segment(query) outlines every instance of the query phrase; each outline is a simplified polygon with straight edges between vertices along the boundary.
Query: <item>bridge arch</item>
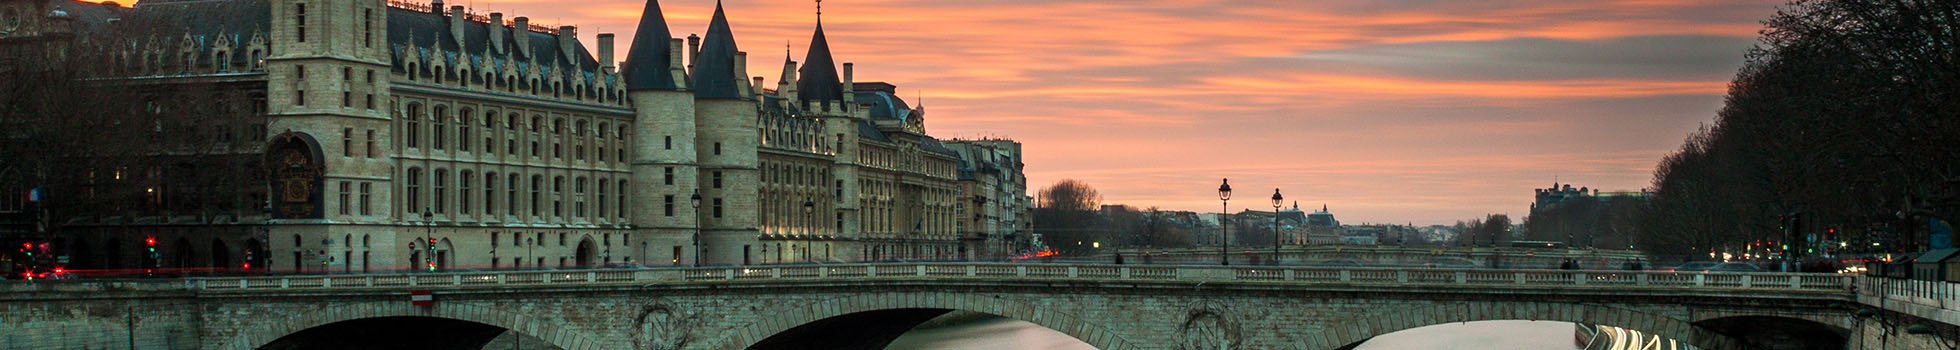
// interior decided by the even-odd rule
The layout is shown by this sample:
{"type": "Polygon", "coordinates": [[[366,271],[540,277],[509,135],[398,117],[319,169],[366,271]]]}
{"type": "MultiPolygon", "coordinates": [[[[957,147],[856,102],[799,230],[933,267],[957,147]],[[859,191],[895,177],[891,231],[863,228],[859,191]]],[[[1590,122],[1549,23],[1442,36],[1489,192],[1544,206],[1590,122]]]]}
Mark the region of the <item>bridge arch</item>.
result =
{"type": "Polygon", "coordinates": [[[540,339],[559,348],[569,350],[600,350],[598,338],[590,334],[538,321],[531,317],[489,306],[450,302],[428,307],[416,307],[400,301],[383,303],[366,303],[358,305],[330,307],[322,310],[292,314],[286,317],[254,322],[238,321],[249,326],[240,328],[238,333],[222,343],[217,349],[238,350],[256,350],[284,337],[318,327],[349,321],[389,318],[433,318],[471,322],[497,327],[540,339]]]}
{"type": "MultiPolygon", "coordinates": [[[[1036,309],[1033,302],[1015,297],[977,293],[922,292],[887,292],[883,293],[865,293],[808,304],[789,312],[781,312],[749,324],[732,328],[730,335],[713,341],[713,349],[747,349],[773,336],[783,334],[798,327],[857,314],[878,313],[897,313],[915,315],[926,313],[935,316],[951,311],[965,311],[989,314],[1032,323],[1064,334],[1103,350],[1125,350],[1138,348],[1136,344],[1118,335],[1111,329],[1077,316],[1069,310],[1036,309]]],[[[932,316],[928,316],[897,330],[900,334],[932,316]]]]}
{"type": "Polygon", "coordinates": [[[1631,309],[1591,304],[1530,302],[1462,302],[1451,304],[1392,309],[1359,318],[1368,322],[1350,322],[1317,331],[1312,339],[1342,349],[1351,349],[1366,341],[1379,336],[1410,329],[1434,325],[1482,321],[1521,320],[1558,321],[1588,324],[1603,324],[1633,329],[1694,344],[1705,349],[1722,347],[1702,347],[1704,341],[1690,336],[1697,334],[1695,325],[1685,320],[1631,309]]]}

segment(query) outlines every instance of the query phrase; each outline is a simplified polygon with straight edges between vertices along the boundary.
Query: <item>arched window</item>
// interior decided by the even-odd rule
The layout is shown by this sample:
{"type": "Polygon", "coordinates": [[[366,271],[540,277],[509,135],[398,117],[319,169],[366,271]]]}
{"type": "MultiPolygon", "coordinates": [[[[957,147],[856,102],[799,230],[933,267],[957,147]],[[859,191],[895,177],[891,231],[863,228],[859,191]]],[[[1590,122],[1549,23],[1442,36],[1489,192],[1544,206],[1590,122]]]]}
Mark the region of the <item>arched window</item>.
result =
{"type": "Polygon", "coordinates": [[[412,214],[419,213],[418,209],[424,209],[421,200],[421,184],[422,170],[418,168],[409,168],[406,175],[405,186],[405,211],[412,214]]]}
{"type": "Polygon", "coordinates": [[[552,205],[552,213],[554,217],[563,218],[563,199],[564,176],[554,176],[550,194],[552,205]]]}
{"type": "Polygon", "coordinates": [[[519,175],[515,173],[508,174],[506,185],[507,198],[504,203],[506,208],[507,215],[515,216],[518,215],[519,194],[520,190],[519,188],[521,184],[519,175]]]}
{"type": "Polygon", "coordinates": [[[450,116],[448,112],[447,106],[438,105],[433,108],[435,113],[431,117],[431,127],[432,125],[430,148],[438,150],[445,149],[446,142],[445,133],[450,116]]]}
{"type": "Polygon", "coordinates": [[[586,185],[588,180],[584,177],[577,177],[574,182],[574,196],[573,216],[579,218],[586,218],[585,206],[587,198],[586,185]]]}
{"type": "Polygon", "coordinates": [[[624,220],[627,216],[629,193],[628,180],[619,180],[616,188],[618,193],[617,199],[618,204],[615,208],[617,212],[616,216],[624,220]]]}
{"type": "Polygon", "coordinates": [[[530,188],[530,202],[529,200],[530,215],[536,217],[540,215],[541,201],[542,198],[540,190],[543,186],[542,177],[541,175],[534,175],[531,177],[530,188]]]}
{"type": "Polygon", "coordinates": [[[436,214],[444,214],[447,205],[446,198],[446,185],[449,179],[447,169],[438,169],[433,171],[432,188],[431,203],[432,211],[436,214]]]}
{"type": "Polygon", "coordinates": [[[457,201],[458,207],[458,214],[467,215],[471,213],[471,207],[476,204],[471,200],[473,191],[472,184],[474,181],[474,175],[471,171],[465,170],[459,172],[458,178],[459,182],[457,201]]]}
{"type": "Polygon", "coordinates": [[[473,111],[466,108],[460,111],[458,115],[459,120],[457,127],[457,142],[456,151],[467,152],[471,151],[474,140],[471,136],[472,129],[475,128],[473,111]]]}
{"type": "Polygon", "coordinates": [[[597,190],[596,211],[597,217],[604,218],[609,213],[606,209],[608,204],[607,189],[609,186],[609,181],[603,178],[597,180],[597,190]]]}
{"type": "Polygon", "coordinates": [[[403,117],[405,121],[405,127],[404,144],[409,148],[416,148],[420,147],[419,143],[421,123],[420,125],[421,105],[418,103],[410,103],[407,108],[403,117]]]}
{"type": "Polygon", "coordinates": [[[496,190],[498,175],[492,171],[484,174],[483,183],[483,213],[486,215],[494,215],[496,207],[495,206],[496,190]]]}

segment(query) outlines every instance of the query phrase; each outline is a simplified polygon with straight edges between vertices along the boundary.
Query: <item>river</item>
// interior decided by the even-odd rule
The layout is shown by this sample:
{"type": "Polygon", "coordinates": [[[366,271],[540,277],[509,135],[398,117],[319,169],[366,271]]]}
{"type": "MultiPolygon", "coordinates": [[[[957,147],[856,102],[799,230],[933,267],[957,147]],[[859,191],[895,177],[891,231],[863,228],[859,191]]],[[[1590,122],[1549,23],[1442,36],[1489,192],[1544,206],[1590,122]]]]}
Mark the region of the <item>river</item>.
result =
{"type": "MultiPolygon", "coordinates": [[[[1487,321],[1483,322],[1448,324],[1411,329],[1378,337],[1358,346],[1357,350],[1435,349],[1440,350],[1571,350],[1579,348],[1573,344],[1574,327],[1572,323],[1548,321],[1487,321]]],[[[1027,322],[997,317],[964,317],[933,327],[914,329],[895,340],[885,350],[1090,350],[1094,347],[1061,333],[1027,322]]]]}

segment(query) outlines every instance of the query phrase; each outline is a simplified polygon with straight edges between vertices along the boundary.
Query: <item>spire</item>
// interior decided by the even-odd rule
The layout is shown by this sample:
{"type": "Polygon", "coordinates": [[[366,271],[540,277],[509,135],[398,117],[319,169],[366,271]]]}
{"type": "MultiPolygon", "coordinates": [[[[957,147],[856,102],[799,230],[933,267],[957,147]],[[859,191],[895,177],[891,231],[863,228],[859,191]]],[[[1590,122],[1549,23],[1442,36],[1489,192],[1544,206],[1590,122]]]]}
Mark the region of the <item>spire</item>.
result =
{"type": "Polygon", "coordinates": [[[1322,212],[1328,212],[1328,209],[1326,204],[1323,204],[1322,212]]]}
{"type": "Polygon", "coordinates": [[[742,98],[744,94],[738,86],[737,80],[744,79],[746,72],[736,72],[737,47],[719,0],[700,51],[695,60],[696,64],[691,84],[697,98],[742,98]]]}
{"type": "MultiPolygon", "coordinates": [[[[678,57],[671,57],[669,45],[672,39],[657,0],[648,0],[629,51],[622,76],[626,79],[628,90],[677,89],[681,86],[675,80],[669,65],[678,57]]],[[[523,33],[520,27],[518,33],[523,33]]]]}
{"type": "Polygon", "coordinates": [[[836,68],[824,34],[822,24],[818,23],[802,67],[798,70],[799,78],[797,89],[800,99],[806,101],[814,100],[821,101],[842,101],[842,89],[836,68]]]}

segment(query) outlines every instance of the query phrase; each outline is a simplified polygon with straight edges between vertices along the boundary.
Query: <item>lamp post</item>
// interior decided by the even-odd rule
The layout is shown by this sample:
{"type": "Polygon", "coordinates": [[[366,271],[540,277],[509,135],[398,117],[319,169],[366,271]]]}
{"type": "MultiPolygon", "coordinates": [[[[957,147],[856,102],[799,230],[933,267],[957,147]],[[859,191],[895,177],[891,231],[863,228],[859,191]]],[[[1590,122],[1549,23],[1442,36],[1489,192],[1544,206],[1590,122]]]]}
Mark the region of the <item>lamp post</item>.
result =
{"type": "Polygon", "coordinates": [[[426,224],[425,235],[425,243],[427,252],[424,255],[424,262],[430,272],[435,271],[434,262],[434,256],[435,250],[433,242],[432,233],[434,225],[432,212],[426,208],[422,216],[426,224]]]}
{"type": "MultiPolygon", "coordinates": [[[[533,253],[532,248],[539,243],[537,239],[530,237],[524,238],[526,249],[526,254],[524,259],[527,259],[531,257],[533,253]]],[[[542,262],[540,262],[533,266],[536,268],[541,268],[542,262]]]]}
{"type": "Polygon", "coordinates": [[[1273,239],[1274,237],[1273,248],[1274,254],[1272,262],[1274,266],[1279,264],[1280,252],[1279,215],[1279,211],[1282,205],[1283,197],[1277,187],[1271,199],[1274,210],[1273,239]]]}
{"type": "Polygon", "coordinates": [[[698,190],[695,190],[691,196],[690,201],[696,212],[696,229],[693,235],[693,239],[694,260],[693,265],[698,267],[701,263],[701,256],[700,237],[702,228],[701,225],[701,204],[702,198],[698,190]]]}
{"type": "MultiPolygon", "coordinates": [[[[813,200],[807,199],[803,202],[802,209],[805,219],[805,236],[813,236],[817,231],[813,215],[815,204],[813,200]]],[[[794,259],[797,254],[795,251],[787,252],[790,258],[794,259]]],[[[808,249],[809,241],[805,241],[805,249],[808,249]]],[[[805,254],[807,259],[809,254],[805,254]]]]}
{"type": "Polygon", "coordinates": [[[1227,242],[1229,238],[1229,226],[1227,222],[1228,218],[1227,214],[1228,208],[1228,202],[1231,195],[1231,188],[1229,185],[1229,179],[1222,179],[1218,192],[1221,203],[1220,223],[1221,229],[1220,243],[1221,265],[1229,265],[1227,249],[1227,242]]]}

